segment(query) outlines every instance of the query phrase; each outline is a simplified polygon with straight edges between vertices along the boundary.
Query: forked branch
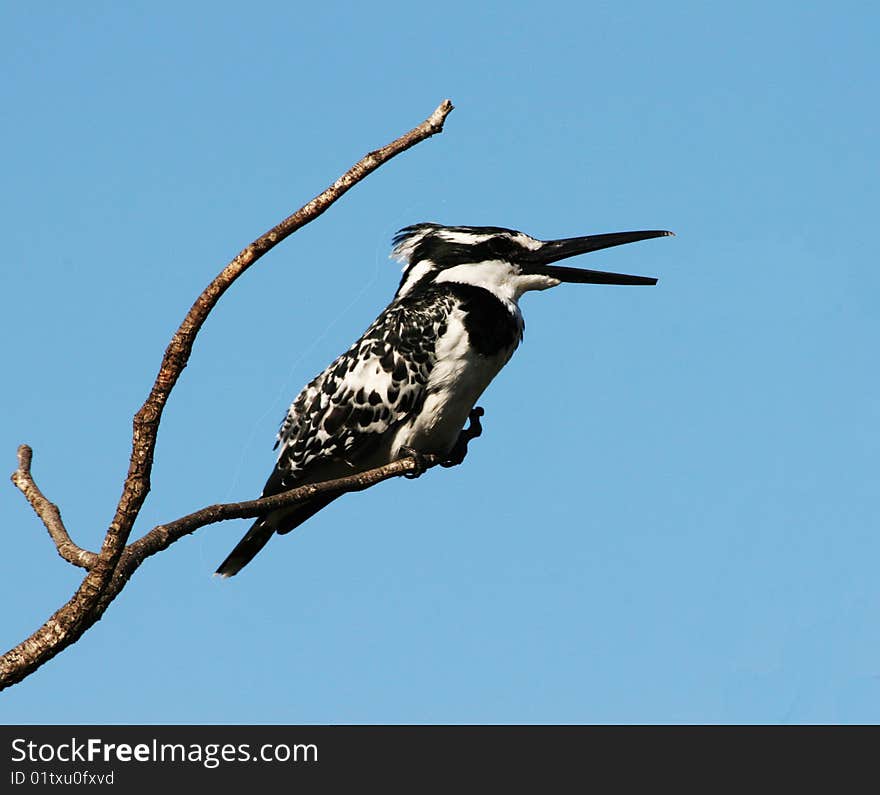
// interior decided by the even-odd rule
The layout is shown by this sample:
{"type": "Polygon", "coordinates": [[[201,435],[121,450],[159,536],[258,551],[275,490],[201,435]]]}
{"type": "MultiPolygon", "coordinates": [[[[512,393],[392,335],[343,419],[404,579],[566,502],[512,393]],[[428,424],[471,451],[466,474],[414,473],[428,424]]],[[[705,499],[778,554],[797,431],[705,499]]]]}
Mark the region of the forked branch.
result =
{"type": "MultiPolygon", "coordinates": [[[[225,519],[258,515],[263,507],[260,500],[224,506],[211,506],[172,523],[158,526],[141,539],[127,546],[134,523],[150,489],[150,479],[159,425],[167,400],[188,361],[197,334],[222,295],[258,259],[291,234],[320,215],[351,188],[390,159],[440,131],[453,106],[447,99],[421,124],[380,149],[368,153],[324,191],[254,241],[229,262],[197,298],[169,343],[148,398],[134,417],[130,462],[118,504],[98,554],[82,549],[73,542],[62,521],[59,509],[43,495],[30,474],[32,451],[26,446],[19,447],[19,465],[12,477],[46,527],[62,558],[87,570],[87,575],[70,600],[50,617],[34,634],[0,657],[0,690],[20,681],[58,653],[78,640],[87,629],[94,625],[143,560],[200,526],[225,519]]],[[[361,474],[358,481],[335,486],[340,492],[362,488],[408,470],[416,462],[403,459],[371,472],[361,474]]],[[[289,492],[265,500],[288,498],[292,503],[308,495],[289,492]]]]}

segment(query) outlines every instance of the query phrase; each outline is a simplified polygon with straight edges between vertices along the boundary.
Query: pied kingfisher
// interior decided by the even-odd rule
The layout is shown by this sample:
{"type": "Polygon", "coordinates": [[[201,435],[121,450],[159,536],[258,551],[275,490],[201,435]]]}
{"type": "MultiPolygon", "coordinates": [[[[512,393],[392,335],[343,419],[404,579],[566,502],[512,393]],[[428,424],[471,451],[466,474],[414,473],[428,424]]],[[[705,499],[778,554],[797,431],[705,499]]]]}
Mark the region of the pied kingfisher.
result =
{"type": "MultiPolygon", "coordinates": [[[[635,231],[544,241],[501,227],[444,226],[434,223],[420,223],[401,229],[393,239],[392,257],[404,263],[403,276],[394,298],[358,341],[305,387],[294,400],[277,434],[278,461],[261,494],[268,496],[300,486],[360,472],[392,461],[404,455],[436,454],[449,466],[463,461],[468,437],[463,427],[470,416],[472,427],[483,412],[474,403],[510,358],[523,337],[524,321],[517,302],[525,292],[558,286],[561,282],[627,285],[654,285],[657,279],[553,265],[564,258],[632,242],[669,235],[668,231],[635,231]]],[[[215,573],[231,577],[252,560],[274,533],[286,534],[337,498],[323,496],[260,516],[215,573]]]]}

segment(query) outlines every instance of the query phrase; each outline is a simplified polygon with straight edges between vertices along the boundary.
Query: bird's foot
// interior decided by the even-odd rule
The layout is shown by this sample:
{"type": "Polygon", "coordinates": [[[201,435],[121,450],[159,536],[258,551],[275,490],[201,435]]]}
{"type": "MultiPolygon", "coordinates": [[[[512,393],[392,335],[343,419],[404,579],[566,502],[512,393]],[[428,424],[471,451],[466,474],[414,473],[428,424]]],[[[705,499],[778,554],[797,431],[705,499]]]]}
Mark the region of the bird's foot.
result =
{"type": "Polygon", "coordinates": [[[447,468],[459,465],[463,462],[467,454],[468,448],[468,443],[473,439],[479,437],[482,433],[482,429],[480,418],[484,415],[484,411],[482,407],[477,406],[472,409],[469,415],[469,423],[468,427],[462,430],[454,446],[445,460],[441,462],[442,466],[447,468]]]}
{"type": "Polygon", "coordinates": [[[400,451],[401,457],[411,457],[414,462],[414,469],[410,472],[404,473],[404,477],[408,479],[415,479],[420,477],[428,468],[424,455],[420,452],[409,446],[401,446],[400,451]]]}

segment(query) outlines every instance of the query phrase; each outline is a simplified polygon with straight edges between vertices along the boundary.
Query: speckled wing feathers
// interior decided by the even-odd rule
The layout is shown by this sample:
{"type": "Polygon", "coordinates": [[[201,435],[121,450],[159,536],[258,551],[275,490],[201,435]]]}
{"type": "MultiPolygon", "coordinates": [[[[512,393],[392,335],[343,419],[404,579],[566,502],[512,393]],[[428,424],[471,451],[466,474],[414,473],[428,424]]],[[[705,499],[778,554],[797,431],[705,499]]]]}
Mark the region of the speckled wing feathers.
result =
{"type": "Polygon", "coordinates": [[[335,460],[354,464],[369,453],[387,431],[410,415],[424,400],[429,374],[435,362],[435,343],[445,333],[447,319],[455,301],[453,296],[434,293],[392,303],[376,320],[355,344],[305,387],[293,403],[279,431],[276,447],[280,447],[276,470],[270,482],[276,489],[287,488],[305,479],[307,470],[320,463],[335,460]]]}

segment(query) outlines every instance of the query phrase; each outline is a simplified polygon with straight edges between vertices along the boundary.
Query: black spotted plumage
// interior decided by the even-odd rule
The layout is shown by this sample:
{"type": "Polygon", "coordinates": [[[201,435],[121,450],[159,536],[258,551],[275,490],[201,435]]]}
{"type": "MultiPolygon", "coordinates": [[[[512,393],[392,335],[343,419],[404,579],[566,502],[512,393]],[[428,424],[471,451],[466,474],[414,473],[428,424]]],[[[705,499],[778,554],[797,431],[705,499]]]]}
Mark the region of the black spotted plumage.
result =
{"type": "Polygon", "coordinates": [[[423,402],[428,378],[434,363],[436,342],[445,332],[448,315],[456,305],[464,312],[464,322],[472,345],[480,354],[491,355],[515,345],[521,338],[522,330],[508,309],[486,290],[470,285],[447,283],[431,286],[397,300],[383,312],[358,341],[306,387],[294,402],[279,431],[276,445],[283,448],[270,486],[290,488],[302,481],[301,473],[318,459],[340,459],[353,463],[369,448],[373,437],[384,434],[423,402]],[[348,395],[355,389],[353,407],[348,395]]]}
{"type": "Polygon", "coordinates": [[[281,448],[274,478],[269,479],[273,487],[291,488],[302,481],[302,472],[321,460],[341,460],[355,463],[371,445],[373,438],[384,434],[424,400],[424,392],[435,358],[435,347],[458,297],[454,285],[444,285],[401,298],[390,305],[355,344],[305,387],[293,404],[279,431],[276,446],[281,448]],[[316,434],[321,443],[317,448],[309,446],[316,434]],[[353,406],[346,395],[354,389],[353,406]]]}
{"type": "MultiPolygon", "coordinates": [[[[382,438],[396,425],[408,418],[424,402],[428,380],[436,359],[436,343],[444,335],[449,314],[459,302],[465,310],[466,326],[477,351],[494,353],[500,345],[509,344],[520,334],[514,318],[496,299],[480,297],[480,289],[447,284],[430,286],[394,301],[367,330],[361,338],[301,391],[281,425],[274,447],[281,449],[276,465],[261,494],[267,496],[324,478],[325,465],[343,462],[354,467],[373,452],[382,438]],[[488,324],[480,316],[489,306],[488,324]]],[[[281,522],[268,527],[259,519],[217,571],[235,573],[261,549],[273,532],[285,534],[327,505],[331,498],[321,498],[289,510],[281,522]]]]}

